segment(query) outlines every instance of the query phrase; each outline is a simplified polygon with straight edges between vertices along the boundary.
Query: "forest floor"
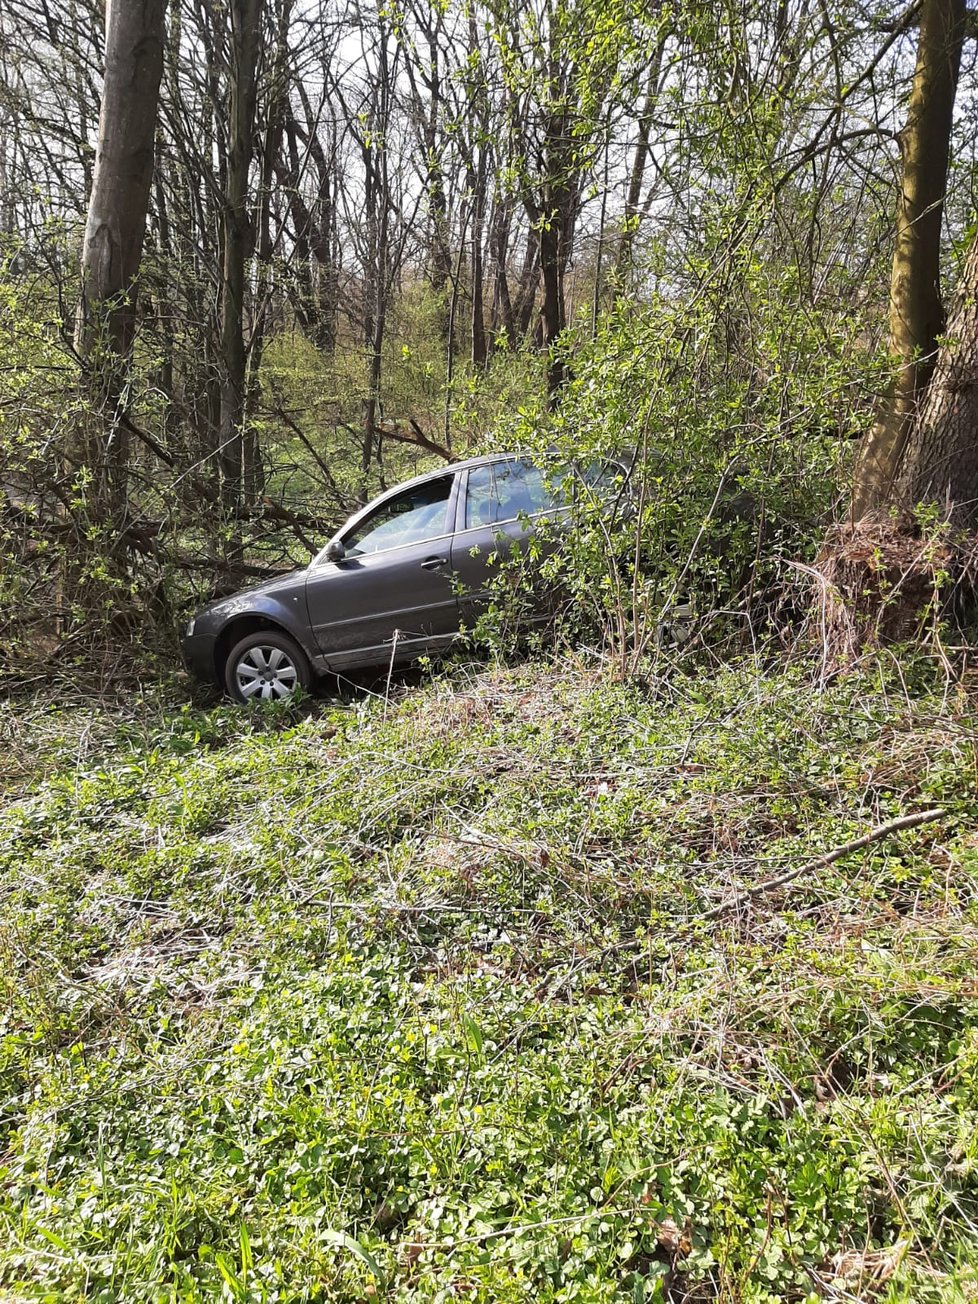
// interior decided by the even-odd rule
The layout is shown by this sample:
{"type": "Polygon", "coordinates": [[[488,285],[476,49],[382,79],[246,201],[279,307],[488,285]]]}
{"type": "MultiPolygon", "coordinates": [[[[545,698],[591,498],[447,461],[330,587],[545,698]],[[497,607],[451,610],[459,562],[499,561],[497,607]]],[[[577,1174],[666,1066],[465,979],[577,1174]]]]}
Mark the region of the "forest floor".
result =
{"type": "Polygon", "coordinates": [[[891,663],[821,686],[806,666],[762,670],[750,664],[644,687],[616,683],[581,662],[447,674],[396,702],[369,696],[253,711],[173,705],[151,694],[123,705],[9,704],[0,715],[0,1300],[537,1301],[978,1300],[978,687],[891,663]],[[939,807],[943,814],[825,864],[802,867],[883,823],[939,807]],[[798,868],[792,881],[748,895],[747,891],[798,868]]]}

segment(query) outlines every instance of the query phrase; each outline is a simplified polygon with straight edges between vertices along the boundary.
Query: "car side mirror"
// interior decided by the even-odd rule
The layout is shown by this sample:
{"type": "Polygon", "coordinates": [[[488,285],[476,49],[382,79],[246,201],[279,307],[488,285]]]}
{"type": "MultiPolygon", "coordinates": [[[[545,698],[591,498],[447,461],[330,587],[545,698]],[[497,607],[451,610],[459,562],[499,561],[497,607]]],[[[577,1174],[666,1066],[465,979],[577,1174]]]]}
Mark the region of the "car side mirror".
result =
{"type": "Polygon", "coordinates": [[[338,540],[332,540],[327,547],[325,554],[327,561],[338,562],[344,559],[347,555],[347,551],[343,543],[338,540]]]}

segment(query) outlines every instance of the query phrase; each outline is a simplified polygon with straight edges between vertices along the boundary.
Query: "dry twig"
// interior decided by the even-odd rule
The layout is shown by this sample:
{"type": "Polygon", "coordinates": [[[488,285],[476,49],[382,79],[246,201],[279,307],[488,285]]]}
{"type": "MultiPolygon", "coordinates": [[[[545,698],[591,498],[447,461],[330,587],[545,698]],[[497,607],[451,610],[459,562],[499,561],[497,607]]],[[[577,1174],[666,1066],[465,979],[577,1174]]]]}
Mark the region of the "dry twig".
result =
{"type": "Polygon", "coordinates": [[[895,832],[916,827],[944,816],[946,812],[943,808],[934,808],[921,812],[902,816],[871,829],[868,833],[789,871],[737,893],[731,898],[706,912],[701,918],[707,920],[718,916],[725,911],[745,900],[782,886],[806,874],[828,866],[847,855],[883,838],[895,832]]]}

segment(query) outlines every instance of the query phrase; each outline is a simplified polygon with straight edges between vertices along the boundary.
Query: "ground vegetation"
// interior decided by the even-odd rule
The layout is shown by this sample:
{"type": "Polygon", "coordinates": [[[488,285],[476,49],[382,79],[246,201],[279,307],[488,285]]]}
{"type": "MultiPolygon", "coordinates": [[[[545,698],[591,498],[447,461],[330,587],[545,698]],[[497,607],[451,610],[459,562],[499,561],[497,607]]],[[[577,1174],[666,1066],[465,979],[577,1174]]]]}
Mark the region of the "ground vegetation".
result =
{"type": "Polygon", "coordinates": [[[4,712],[3,895],[1,1286],[7,1299],[468,1300],[970,1300],[975,1288],[974,698],[970,680],[951,684],[933,663],[882,666],[813,691],[808,666],[765,672],[756,662],[673,680],[653,695],[583,662],[473,672],[465,667],[398,702],[380,692],[261,712],[169,706],[154,688],[140,703],[4,712]]]}
{"type": "Polygon", "coordinates": [[[395,2],[8,0],[0,14],[0,986],[0,1297],[5,1301],[621,1301],[962,1301],[977,1296],[974,589],[976,292],[974,18],[960,0],[635,5],[629,0],[395,2]],[[496,601],[446,665],[319,685],[315,695],[250,711],[219,704],[180,673],[174,634],[202,601],[306,560],[351,510],[396,480],[475,452],[510,449],[537,460],[566,491],[573,531],[546,557],[544,526],[521,563],[499,559],[496,601]],[[530,593],[553,613],[542,647],[521,620],[530,593]],[[591,468],[611,466],[612,493],[585,493],[591,468]]]}

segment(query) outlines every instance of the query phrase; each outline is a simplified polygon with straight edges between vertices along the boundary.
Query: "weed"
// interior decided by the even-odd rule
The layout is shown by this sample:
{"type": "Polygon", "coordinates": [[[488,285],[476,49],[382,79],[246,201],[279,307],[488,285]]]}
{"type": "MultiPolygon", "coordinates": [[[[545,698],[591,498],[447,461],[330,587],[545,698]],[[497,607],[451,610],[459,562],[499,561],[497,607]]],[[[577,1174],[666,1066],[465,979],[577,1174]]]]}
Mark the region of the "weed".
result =
{"type": "Polygon", "coordinates": [[[898,1300],[970,1298],[978,1210],[974,700],[917,670],[912,693],[882,671],[812,692],[801,667],[766,675],[750,662],[713,677],[677,678],[649,693],[565,665],[437,680],[404,701],[272,713],[181,709],[96,713],[25,709],[23,720],[46,722],[0,816],[0,1288],[15,1299],[340,1301],[375,1297],[408,1301],[812,1300],[843,1293],[898,1300]],[[742,889],[851,840],[872,825],[933,804],[948,814],[754,898],[742,889]]]}

